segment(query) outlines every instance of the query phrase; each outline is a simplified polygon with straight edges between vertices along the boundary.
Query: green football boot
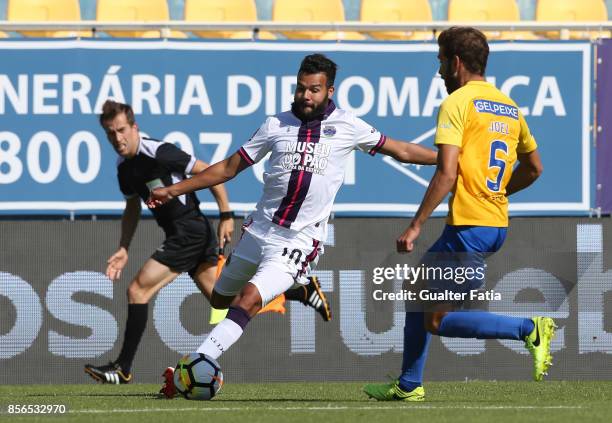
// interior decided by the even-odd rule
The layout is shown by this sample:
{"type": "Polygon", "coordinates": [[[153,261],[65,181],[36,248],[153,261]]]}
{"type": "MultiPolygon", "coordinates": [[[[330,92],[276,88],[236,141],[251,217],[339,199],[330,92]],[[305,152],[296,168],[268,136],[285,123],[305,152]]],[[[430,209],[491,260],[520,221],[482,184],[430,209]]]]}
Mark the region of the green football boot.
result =
{"type": "Polygon", "coordinates": [[[363,391],[371,398],[373,398],[379,401],[408,401],[413,402],[424,401],[425,397],[425,393],[422,385],[409,392],[402,390],[399,386],[399,381],[396,380],[390,383],[382,384],[368,384],[364,386],[363,391]]]}
{"type": "Polygon", "coordinates": [[[525,346],[532,356],[534,361],[533,379],[540,382],[547,373],[548,368],[552,365],[552,357],[550,351],[551,340],[553,339],[556,326],[552,318],[538,316],[531,318],[535,325],[534,329],[525,339],[525,346]]]}

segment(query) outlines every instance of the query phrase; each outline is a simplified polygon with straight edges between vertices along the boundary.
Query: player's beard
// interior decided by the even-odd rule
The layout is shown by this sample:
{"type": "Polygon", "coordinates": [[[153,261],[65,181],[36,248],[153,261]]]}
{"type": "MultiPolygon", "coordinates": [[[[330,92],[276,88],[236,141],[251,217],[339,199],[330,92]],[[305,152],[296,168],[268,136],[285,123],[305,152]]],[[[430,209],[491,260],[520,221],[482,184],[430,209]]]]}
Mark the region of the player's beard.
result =
{"type": "Polygon", "coordinates": [[[445,78],[444,79],[446,89],[448,94],[452,94],[455,91],[460,88],[460,86],[457,73],[456,72],[452,75],[450,75],[445,78]]]}
{"type": "Polygon", "coordinates": [[[329,98],[327,95],[326,97],[320,104],[315,107],[309,112],[305,112],[303,102],[296,102],[292,103],[291,109],[294,115],[298,117],[300,120],[305,121],[313,120],[316,117],[323,114],[328,104],[329,98]]]}

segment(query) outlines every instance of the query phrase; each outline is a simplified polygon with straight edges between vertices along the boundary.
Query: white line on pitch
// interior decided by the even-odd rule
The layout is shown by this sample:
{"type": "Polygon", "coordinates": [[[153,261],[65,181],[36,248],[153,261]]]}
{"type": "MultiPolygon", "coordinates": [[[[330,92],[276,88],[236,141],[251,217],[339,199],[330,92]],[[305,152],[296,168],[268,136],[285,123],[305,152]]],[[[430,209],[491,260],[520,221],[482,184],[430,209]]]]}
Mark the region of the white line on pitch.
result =
{"type": "Polygon", "coordinates": [[[69,410],[67,414],[74,413],[92,414],[115,413],[134,413],[159,412],[170,411],[174,412],[181,411],[223,412],[232,411],[247,411],[251,410],[264,411],[294,411],[298,410],[307,411],[321,411],[368,410],[381,410],[412,409],[416,410],[423,409],[451,409],[458,410],[462,409],[469,410],[508,410],[541,409],[581,409],[581,406],[446,406],[413,405],[409,406],[333,406],[327,407],[323,406],[313,407],[308,406],[300,407],[212,407],[208,408],[202,407],[174,408],[156,408],[134,409],[116,409],[104,410],[100,409],[82,410],[69,410]]]}

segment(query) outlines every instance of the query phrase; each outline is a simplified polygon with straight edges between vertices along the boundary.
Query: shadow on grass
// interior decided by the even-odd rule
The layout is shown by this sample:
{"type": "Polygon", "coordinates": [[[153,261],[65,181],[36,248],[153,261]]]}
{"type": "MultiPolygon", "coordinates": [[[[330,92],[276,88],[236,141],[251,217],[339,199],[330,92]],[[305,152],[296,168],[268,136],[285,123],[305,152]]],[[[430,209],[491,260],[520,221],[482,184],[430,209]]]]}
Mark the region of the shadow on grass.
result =
{"type": "MultiPolygon", "coordinates": [[[[143,398],[156,399],[158,398],[158,394],[148,393],[62,393],[54,396],[61,397],[89,397],[93,398],[98,397],[139,397],[143,398]]],[[[55,395],[45,394],[25,394],[24,397],[49,397],[55,395]]]]}
{"type": "Polygon", "coordinates": [[[348,403],[363,402],[368,400],[366,399],[342,399],[330,400],[329,398],[313,399],[282,398],[268,399],[242,398],[244,399],[236,398],[219,398],[214,400],[215,402],[220,403],[238,403],[242,402],[247,403],[254,403],[258,402],[265,403],[308,403],[315,404],[320,403],[324,404],[335,403],[348,403]]]}
{"type": "MultiPolygon", "coordinates": [[[[302,398],[231,398],[217,397],[214,403],[264,403],[309,403],[313,404],[322,403],[326,404],[333,403],[351,403],[368,401],[365,399],[343,399],[331,400],[328,398],[315,399],[311,398],[306,399],[302,398]]],[[[158,394],[152,393],[87,393],[70,393],[57,395],[58,397],[77,398],[127,398],[125,397],[148,399],[166,401],[170,400],[158,394]]],[[[23,396],[32,398],[43,397],[48,398],[50,394],[27,394],[23,396]]],[[[178,397],[170,401],[187,401],[194,404],[203,402],[197,401],[186,400],[180,397],[178,397]]]]}

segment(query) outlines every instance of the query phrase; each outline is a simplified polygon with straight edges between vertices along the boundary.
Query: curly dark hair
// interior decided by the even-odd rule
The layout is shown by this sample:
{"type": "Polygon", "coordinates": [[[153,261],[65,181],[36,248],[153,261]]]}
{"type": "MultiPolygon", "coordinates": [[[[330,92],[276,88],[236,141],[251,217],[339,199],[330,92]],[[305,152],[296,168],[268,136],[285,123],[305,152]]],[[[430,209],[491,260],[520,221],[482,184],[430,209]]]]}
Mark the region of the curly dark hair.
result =
{"type": "Polygon", "coordinates": [[[453,59],[454,56],[458,56],[468,70],[473,73],[483,76],[485,72],[489,52],[489,48],[486,37],[482,32],[475,28],[469,27],[461,27],[455,26],[447,29],[441,32],[438,38],[438,45],[444,49],[444,54],[449,61],[453,59]]]}
{"type": "Polygon", "coordinates": [[[331,87],[334,83],[337,69],[337,64],[322,54],[312,54],[307,56],[302,60],[298,74],[310,74],[323,73],[326,75],[327,83],[327,88],[331,87]]]}

